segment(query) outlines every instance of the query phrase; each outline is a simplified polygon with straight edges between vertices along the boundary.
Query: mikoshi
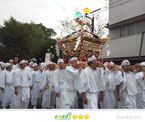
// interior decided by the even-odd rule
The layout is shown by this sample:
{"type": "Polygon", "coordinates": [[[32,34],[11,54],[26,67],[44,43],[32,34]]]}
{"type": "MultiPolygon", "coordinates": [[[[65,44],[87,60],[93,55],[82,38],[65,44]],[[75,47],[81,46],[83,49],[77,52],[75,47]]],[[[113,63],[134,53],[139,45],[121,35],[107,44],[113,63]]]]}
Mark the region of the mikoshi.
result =
{"type": "Polygon", "coordinates": [[[83,29],[82,29],[78,31],[68,35],[68,36],[61,38],[57,38],[57,42],[60,47],[61,47],[62,51],[63,58],[66,64],[67,62],[68,64],[68,60],[72,57],[77,57],[79,61],[87,61],[87,58],[92,55],[94,55],[98,58],[102,58],[100,59],[103,60],[102,57],[102,50],[103,46],[106,42],[106,40],[102,39],[95,34],[87,31],[83,29]]]}

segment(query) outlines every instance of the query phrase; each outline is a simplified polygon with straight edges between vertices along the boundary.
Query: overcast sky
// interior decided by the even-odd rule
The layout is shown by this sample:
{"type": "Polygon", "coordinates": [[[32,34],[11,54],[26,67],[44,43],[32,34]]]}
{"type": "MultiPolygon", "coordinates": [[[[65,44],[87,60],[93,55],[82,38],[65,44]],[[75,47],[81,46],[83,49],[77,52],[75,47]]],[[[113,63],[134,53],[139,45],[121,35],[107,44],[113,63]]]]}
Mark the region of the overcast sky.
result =
{"type": "MultiPolygon", "coordinates": [[[[75,17],[75,11],[79,11],[83,13],[83,9],[87,7],[88,8],[90,8],[90,10],[95,10],[102,7],[106,6],[105,1],[107,0],[0,0],[0,25],[3,25],[3,21],[9,19],[10,17],[11,16],[15,18],[19,21],[24,22],[29,22],[33,21],[35,23],[41,23],[47,27],[50,28],[54,28],[54,30],[58,33],[57,37],[58,36],[60,35],[60,31],[58,27],[60,26],[60,24],[59,20],[63,20],[67,18],[70,20],[74,19],[75,17]]],[[[105,18],[108,18],[108,11],[105,11],[101,13],[101,16],[105,18]]]]}

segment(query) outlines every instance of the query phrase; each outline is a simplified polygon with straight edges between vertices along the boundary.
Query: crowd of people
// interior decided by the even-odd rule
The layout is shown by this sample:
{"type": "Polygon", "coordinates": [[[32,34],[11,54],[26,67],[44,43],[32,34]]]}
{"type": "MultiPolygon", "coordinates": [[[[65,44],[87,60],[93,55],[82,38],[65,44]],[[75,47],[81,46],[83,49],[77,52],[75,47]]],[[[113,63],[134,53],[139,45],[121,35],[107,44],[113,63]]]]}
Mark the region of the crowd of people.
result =
{"type": "Polygon", "coordinates": [[[41,108],[46,109],[76,109],[80,108],[89,109],[144,109],[145,107],[145,62],[134,64],[136,65],[131,65],[128,60],[123,60],[120,66],[111,61],[112,62],[105,62],[104,64],[98,61],[95,56],[90,56],[87,62],[79,62],[76,57],[72,57],[67,65],[65,64],[63,59],[58,59],[57,64],[53,62],[49,61],[48,63],[40,63],[39,65],[33,62],[29,62],[25,60],[20,61],[19,63],[14,65],[12,59],[8,63],[0,62],[0,104],[1,108],[6,109],[8,108],[13,109],[41,108]]]}

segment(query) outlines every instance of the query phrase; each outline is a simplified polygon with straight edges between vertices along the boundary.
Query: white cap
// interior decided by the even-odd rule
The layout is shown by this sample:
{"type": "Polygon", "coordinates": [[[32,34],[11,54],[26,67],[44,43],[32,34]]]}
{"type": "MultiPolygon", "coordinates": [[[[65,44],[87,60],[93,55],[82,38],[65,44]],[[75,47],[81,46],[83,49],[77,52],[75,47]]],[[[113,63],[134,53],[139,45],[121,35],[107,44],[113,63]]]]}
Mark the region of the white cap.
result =
{"type": "Polygon", "coordinates": [[[9,67],[11,64],[10,63],[6,63],[6,67],[9,67]]]}
{"type": "Polygon", "coordinates": [[[21,60],[19,63],[20,65],[25,63],[25,60],[21,60]]]}
{"type": "Polygon", "coordinates": [[[35,62],[30,62],[29,65],[33,64],[35,62]]]}
{"type": "Polygon", "coordinates": [[[1,60],[0,65],[4,63],[2,62],[1,60]]]}
{"type": "Polygon", "coordinates": [[[145,67],[145,62],[143,62],[139,64],[142,66],[145,67]]]}
{"type": "Polygon", "coordinates": [[[10,59],[9,62],[11,62],[12,61],[13,63],[13,59],[10,59]]]}
{"type": "Polygon", "coordinates": [[[5,67],[6,65],[7,64],[3,63],[2,62],[1,67],[5,67]]]}
{"type": "Polygon", "coordinates": [[[28,63],[27,59],[25,62],[28,63]]]}
{"type": "Polygon", "coordinates": [[[123,62],[122,60],[121,66],[126,66],[130,65],[130,62],[128,60],[124,60],[123,62]]]}
{"type": "Polygon", "coordinates": [[[50,61],[46,64],[49,65],[54,64],[54,63],[50,61]]]}
{"type": "Polygon", "coordinates": [[[72,57],[70,60],[71,62],[74,61],[78,61],[77,57],[72,57]]]}
{"type": "Polygon", "coordinates": [[[114,66],[115,64],[112,60],[110,63],[111,66],[114,66]]]}
{"type": "Polygon", "coordinates": [[[95,56],[93,54],[92,56],[88,58],[88,62],[93,62],[91,61],[97,60],[95,56]]]}
{"type": "Polygon", "coordinates": [[[33,67],[38,66],[35,62],[33,65],[33,67]]]}
{"type": "Polygon", "coordinates": [[[104,65],[106,67],[111,64],[109,62],[105,62],[104,65]]]}
{"type": "Polygon", "coordinates": [[[64,60],[62,59],[58,59],[57,63],[59,64],[60,63],[64,63],[64,60]]]}

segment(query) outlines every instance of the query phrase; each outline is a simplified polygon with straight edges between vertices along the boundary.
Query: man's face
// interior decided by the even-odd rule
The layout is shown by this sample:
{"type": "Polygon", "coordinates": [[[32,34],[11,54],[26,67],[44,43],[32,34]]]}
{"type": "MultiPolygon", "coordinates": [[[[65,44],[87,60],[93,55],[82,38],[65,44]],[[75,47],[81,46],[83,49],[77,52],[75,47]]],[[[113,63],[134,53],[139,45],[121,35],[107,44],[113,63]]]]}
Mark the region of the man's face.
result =
{"type": "Polygon", "coordinates": [[[123,71],[125,72],[129,72],[130,70],[130,66],[122,66],[123,71]]]}
{"type": "Polygon", "coordinates": [[[38,71],[38,66],[34,66],[33,70],[34,68],[34,71],[38,71]]]}
{"type": "Polygon", "coordinates": [[[71,62],[72,67],[77,68],[78,67],[77,60],[71,62]]]}
{"type": "Polygon", "coordinates": [[[64,69],[64,63],[62,62],[58,64],[59,68],[60,69],[64,69]]]}
{"type": "Polygon", "coordinates": [[[92,67],[95,69],[98,65],[96,60],[92,61],[92,67]]]}
{"type": "Polygon", "coordinates": [[[32,63],[28,66],[30,66],[30,68],[32,68],[34,63],[32,63]]]}
{"type": "Polygon", "coordinates": [[[11,64],[8,68],[9,72],[10,71],[12,70],[12,66],[11,64]]]}
{"type": "Polygon", "coordinates": [[[50,69],[48,70],[54,70],[54,64],[49,64],[48,68],[50,69]]]}
{"type": "Polygon", "coordinates": [[[135,67],[138,73],[139,72],[141,71],[141,67],[140,64],[135,64],[135,67]]]}
{"type": "Polygon", "coordinates": [[[1,70],[4,70],[6,68],[2,67],[1,66],[1,70]]]}
{"type": "Polygon", "coordinates": [[[24,63],[27,65],[25,66],[28,66],[28,62],[24,63]]]}
{"type": "Polygon", "coordinates": [[[145,72],[145,67],[142,67],[142,71],[145,72]]]}
{"type": "Polygon", "coordinates": [[[12,65],[13,65],[13,61],[8,62],[12,65]]]}
{"type": "Polygon", "coordinates": [[[23,64],[21,64],[20,67],[21,69],[25,69],[26,65],[25,63],[23,64]]]}

